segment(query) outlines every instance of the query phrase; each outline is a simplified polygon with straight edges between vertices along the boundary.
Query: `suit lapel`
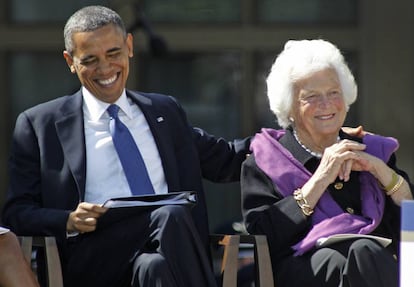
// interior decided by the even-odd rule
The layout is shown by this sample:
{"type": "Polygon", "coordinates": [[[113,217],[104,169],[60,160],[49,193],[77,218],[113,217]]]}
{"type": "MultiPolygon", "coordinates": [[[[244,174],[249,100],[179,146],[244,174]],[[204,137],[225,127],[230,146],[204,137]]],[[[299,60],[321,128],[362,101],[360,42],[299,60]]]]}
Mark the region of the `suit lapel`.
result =
{"type": "MultiPolygon", "coordinates": [[[[83,101],[81,91],[71,96],[61,108],[61,118],[56,123],[56,131],[61,144],[70,169],[73,175],[80,194],[79,195],[81,201],[84,201],[86,179],[86,155],[85,144],[84,125],[82,105],[83,101]]],[[[141,109],[147,121],[155,140],[161,159],[164,172],[169,190],[173,190],[178,189],[179,185],[174,146],[169,135],[171,126],[164,112],[155,105],[152,99],[131,91],[127,90],[127,96],[131,98],[141,109]]]]}
{"type": "Polygon", "coordinates": [[[135,92],[127,90],[127,96],[131,98],[141,109],[146,119],[152,133],[158,149],[167,183],[169,190],[176,190],[179,185],[177,169],[173,143],[171,141],[170,133],[169,129],[171,126],[166,115],[162,110],[158,108],[160,106],[154,104],[152,99],[135,92]]]}
{"type": "Polygon", "coordinates": [[[68,99],[61,109],[62,116],[56,123],[56,131],[63,149],[67,161],[70,169],[75,179],[76,184],[78,188],[80,201],[84,201],[85,189],[86,167],[86,154],[82,105],[83,101],[81,92],[79,90],[77,93],[68,98],[68,99]]]}

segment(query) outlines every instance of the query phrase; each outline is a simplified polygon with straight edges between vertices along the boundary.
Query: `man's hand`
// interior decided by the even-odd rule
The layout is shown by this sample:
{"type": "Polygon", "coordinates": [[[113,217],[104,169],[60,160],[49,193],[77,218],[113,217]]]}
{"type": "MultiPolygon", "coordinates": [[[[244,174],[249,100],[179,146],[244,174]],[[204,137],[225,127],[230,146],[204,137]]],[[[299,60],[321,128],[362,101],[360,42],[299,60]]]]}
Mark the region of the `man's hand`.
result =
{"type": "Polygon", "coordinates": [[[369,134],[369,132],[365,131],[364,130],[362,126],[359,126],[354,128],[350,127],[342,127],[342,130],[346,133],[352,136],[358,137],[361,138],[367,134],[369,134]]]}
{"type": "Polygon", "coordinates": [[[77,232],[82,233],[95,231],[97,223],[97,218],[98,218],[107,211],[107,209],[99,205],[85,202],[81,202],[76,209],[76,210],[70,213],[67,223],[67,232],[77,232]]]}

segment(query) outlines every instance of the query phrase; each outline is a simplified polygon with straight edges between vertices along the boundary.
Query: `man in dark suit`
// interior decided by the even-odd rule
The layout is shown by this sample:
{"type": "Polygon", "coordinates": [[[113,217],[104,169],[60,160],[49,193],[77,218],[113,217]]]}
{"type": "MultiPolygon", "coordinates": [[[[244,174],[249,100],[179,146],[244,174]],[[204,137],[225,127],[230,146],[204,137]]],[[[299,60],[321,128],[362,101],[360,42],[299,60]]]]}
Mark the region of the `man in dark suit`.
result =
{"type": "Polygon", "coordinates": [[[216,286],[207,253],[208,229],[206,206],[201,180],[202,176],[213,181],[238,180],[241,162],[244,158],[248,145],[248,140],[231,145],[221,139],[217,139],[189,125],[184,112],[174,98],[162,95],[141,93],[125,89],[129,68],[129,60],[133,55],[133,39],[131,34],[127,34],[119,15],[107,8],[99,6],[90,6],[80,10],[70,17],[64,29],[65,45],[64,57],[72,73],[76,73],[82,85],[81,89],[73,95],[61,97],[26,110],[17,119],[14,132],[9,166],[10,174],[9,194],[3,212],[4,223],[20,235],[49,235],[57,238],[64,276],[65,286],[120,286],[134,271],[133,286],[216,286]],[[166,206],[136,213],[108,226],[99,227],[99,218],[108,211],[101,205],[108,198],[131,196],[131,190],[114,146],[109,128],[110,117],[107,109],[113,103],[120,108],[119,117],[130,131],[142,155],[154,192],[159,194],[177,191],[197,191],[198,204],[191,210],[184,206],[166,206]]]}

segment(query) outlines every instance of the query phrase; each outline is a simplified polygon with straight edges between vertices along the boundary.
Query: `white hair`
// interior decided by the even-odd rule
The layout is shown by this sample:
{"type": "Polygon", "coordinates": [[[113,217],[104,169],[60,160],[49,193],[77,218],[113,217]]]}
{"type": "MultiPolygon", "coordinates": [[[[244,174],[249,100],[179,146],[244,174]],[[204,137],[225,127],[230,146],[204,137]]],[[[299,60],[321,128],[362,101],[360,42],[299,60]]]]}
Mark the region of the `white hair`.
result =
{"type": "Polygon", "coordinates": [[[271,111],[276,115],[278,123],[282,128],[286,128],[292,124],[289,118],[294,97],[294,83],[314,73],[329,68],[333,68],[336,72],[339,79],[345,103],[348,109],[351,104],[356,100],[357,94],[357,86],[354,78],[340,51],[336,46],[329,42],[324,40],[291,40],[285,43],[284,49],[277,57],[266,80],[267,84],[267,94],[271,111]]]}

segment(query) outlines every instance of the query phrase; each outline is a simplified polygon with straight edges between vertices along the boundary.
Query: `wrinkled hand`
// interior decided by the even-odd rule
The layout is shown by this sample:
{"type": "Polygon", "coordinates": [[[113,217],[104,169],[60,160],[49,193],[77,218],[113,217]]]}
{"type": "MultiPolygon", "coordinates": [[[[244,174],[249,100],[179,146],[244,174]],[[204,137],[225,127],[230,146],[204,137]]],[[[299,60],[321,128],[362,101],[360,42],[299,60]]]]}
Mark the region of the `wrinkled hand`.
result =
{"type": "Polygon", "coordinates": [[[77,232],[82,233],[95,231],[97,223],[97,219],[107,211],[107,209],[99,205],[85,202],[81,202],[77,207],[76,210],[70,213],[67,223],[67,228],[66,226],[68,232],[77,232]]]}
{"type": "MultiPolygon", "coordinates": [[[[356,164],[354,167],[354,161],[352,160],[346,160],[343,164],[338,175],[341,180],[348,181],[351,170],[360,171],[367,170],[367,168],[362,167],[361,164],[364,165],[363,162],[355,163],[356,164]]],[[[361,138],[365,136],[367,134],[371,134],[373,133],[368,132],[363,129],[363,126],[359,126],[354,128],[350,127],[342,127],[342,130],[346,133],[352,136],[361,138]]],[[[362,158],[359,160],[363,160],[362,158]]]]}
{"type": "MultiPolygon", "coordinates": [[[[384,186],[388,185],[391,181],[392,175],[394,172],[385,162],[378,158],[365,152],[365,145],[351,140],[341,140],[341,141],[325,149],[320,164],[310,180],[308,180],[302,188],[302,194],[309,204],[311,208],[315,207],[320,198],[325,191],[329,184],[333,183],[337,176],[345,181],[349,180],[351,171],[365,171],[370,173],[384,186]]],[[[413,197],[408,183],[403,180],[402,184],[396,192],[392,194],[392,199],[396,205],[401,205],[402,200],[412,200],[413,197]]]]}
{"type": "Polygon", "coordinates": [[[355,171],[367,171],[373,173],[373,170],[374,172],[376,166],[382,162],[380,159],[374,156],[362,151],[355,151],[356,155],[357,153],[357,158],[353,160],[352,160],[348,163],[350,170],[355,171]]]}
{"type": "Polygon", "coordinates": [[[358,167],[361,169],[364,162],[360,157],[360,152],[364,150],[367,147],[365,145],[351,140],[341,140],[341,141],[325,149],[321,162],[319,166],[314,175],[315,175],[321,178],[324,178],[327,185],[331,184],[338,177],[345,181],[349,180],[351,170],[357,170],[358,167]],[[359,166],[357,166],[358,162],[359,166]]]}

